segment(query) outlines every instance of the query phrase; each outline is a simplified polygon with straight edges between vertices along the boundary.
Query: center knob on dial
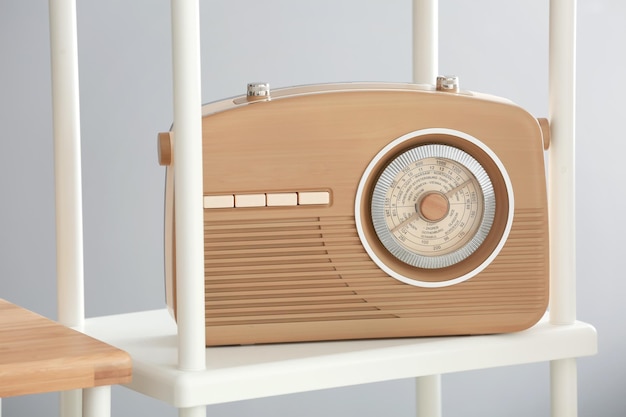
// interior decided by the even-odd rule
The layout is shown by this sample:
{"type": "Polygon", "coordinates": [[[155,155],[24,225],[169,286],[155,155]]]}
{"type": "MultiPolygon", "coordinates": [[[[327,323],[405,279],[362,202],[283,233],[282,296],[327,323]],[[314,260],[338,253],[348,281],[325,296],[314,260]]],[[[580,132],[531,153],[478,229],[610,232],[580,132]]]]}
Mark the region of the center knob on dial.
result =
{"type": "Polygon", "coordinates": [[[422,218],[430,222],[436,222],[441,220],[446,217],[449,211],[449,201],[446,196],[438,192],[429,192],[416,204],[416,209],[422,218]]]}

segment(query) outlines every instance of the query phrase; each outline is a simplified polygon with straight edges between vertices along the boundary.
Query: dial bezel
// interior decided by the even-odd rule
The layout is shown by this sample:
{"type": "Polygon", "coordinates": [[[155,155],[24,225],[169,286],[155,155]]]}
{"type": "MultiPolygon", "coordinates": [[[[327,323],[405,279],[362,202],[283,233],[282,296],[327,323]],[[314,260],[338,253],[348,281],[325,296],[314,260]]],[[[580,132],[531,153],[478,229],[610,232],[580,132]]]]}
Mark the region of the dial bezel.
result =
{"type": "Polygon", "coordinates": [[[415,267],[431,269],[436,268],[444,268],[460,262],[468,257],[483,243],[489,232],[493,223],[496,207],[495,193],[489,175],[478,161],[466,152],[458,148],[442,144],[426,144],[416,146],[405,151],[391,160],[378,176],[372,194],[371,212],[372,222],[377,235],[385,248],[393,255],[400,260],[415,267]],[[449,160],[460,165],[473,176],[481,191],[482,203],[482,211],[479,223],[473,235],[461,246],[448,252],[442,250],[440,254],[423,255],[415,251],[411,251],[396,238],[387,223],[385,212],[388,207],[385,201],[388,191],[392,188],[395,179],[403,170],[419,161],[429,158],[437,158],[449,160]]]}
{"type": "Polygon", "coordinates": [[[504,166],[495,153],[480,140],[466,133],[457,130],[445,128],[431,128],[411,132],[392,141],[375,156],[365,170],[357,189],[355,204],[355,216],[357,231],[364,248],[372,260],[384,271],[392,277],[410,285],[425,287],[440,287],[458,284],[473,277],[485,269],[495,258],[505,244],[513,222],[514,199],[512,183],[504,166]],[[374,227],[371,208],[373,194],[376,183],[384,169],[401,154],[411,149],[428,144],[440,144],[459,149],[476,160],[488,175],[493,186],[495,205],[493,222],[479,247],[462,260],[447,266],[428,268],[411,265],[399,259],[382,244],[374,227]]]}

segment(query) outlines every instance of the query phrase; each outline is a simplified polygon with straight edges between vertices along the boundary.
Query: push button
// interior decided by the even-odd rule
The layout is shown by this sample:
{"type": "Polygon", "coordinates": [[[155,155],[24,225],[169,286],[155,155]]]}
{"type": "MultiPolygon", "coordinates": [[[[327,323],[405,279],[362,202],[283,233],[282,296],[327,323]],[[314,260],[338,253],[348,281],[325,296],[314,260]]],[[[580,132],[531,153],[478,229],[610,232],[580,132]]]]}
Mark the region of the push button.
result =
{"type": "Polygon", "coordinates": [[[298,205],[328,205],[330,202],[330,193],[327,191],[313,191],[309,192],[298,192],[298,205]]]}
{"type": "Polygon", "coordinates": [[[294,193],[270,193],[266,194],[267,198],[267,207],[284,206],[296,206],[298,203],[298,197],[297,193],[293,192],[294,193]]]}
{"type": "Polygon", "coordinates": [[[235,207],[261,207],[266,206],[266,194],[237,194],[233,197],[235,197],[235,207]]]}
{"type": "Polygon", "coordinates": [[[213,196],[204,196],[204,208],[210,209],[217,208],[234,208],[234,195],[215,195],[213,196]]]}

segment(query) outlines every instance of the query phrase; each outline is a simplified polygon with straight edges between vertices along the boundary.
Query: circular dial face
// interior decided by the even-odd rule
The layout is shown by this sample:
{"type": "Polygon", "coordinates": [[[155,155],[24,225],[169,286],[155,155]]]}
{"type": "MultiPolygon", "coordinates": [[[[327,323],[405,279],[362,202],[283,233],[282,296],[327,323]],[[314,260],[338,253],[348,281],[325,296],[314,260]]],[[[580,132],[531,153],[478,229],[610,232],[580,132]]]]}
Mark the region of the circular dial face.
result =
{"type": "Polygon", "coordinates": [[[483,167],[471,156],[458,148],[441,144],[427,144],[410,149],[391,160],[381,173],[375,184],[372,195],[371,212],[374,229],[383,246],[395,257],[405,263],[420,268],[443,268],[460,262],[472,254],[481,244],[489,233],[495,215],[495,197],[492,182],[483,167]]]}

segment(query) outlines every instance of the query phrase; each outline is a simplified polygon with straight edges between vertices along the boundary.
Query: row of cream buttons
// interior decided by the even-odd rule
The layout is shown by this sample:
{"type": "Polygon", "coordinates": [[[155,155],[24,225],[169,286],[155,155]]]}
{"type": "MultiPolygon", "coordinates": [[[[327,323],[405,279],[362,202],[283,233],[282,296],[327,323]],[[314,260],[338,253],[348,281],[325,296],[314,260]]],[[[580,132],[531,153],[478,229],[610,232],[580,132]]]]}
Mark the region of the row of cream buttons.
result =
{"type": "Polygon", "coordinates": [[[308,191],[306,192],[274,193],[250,194],[218,195],[208,196],[204,196],[204,208],[209,209],[219,208],[248,207],[275,207],[286,206],[309,205],[326,205],[330,204],[330,193],[327,191],[308,191]]]}

